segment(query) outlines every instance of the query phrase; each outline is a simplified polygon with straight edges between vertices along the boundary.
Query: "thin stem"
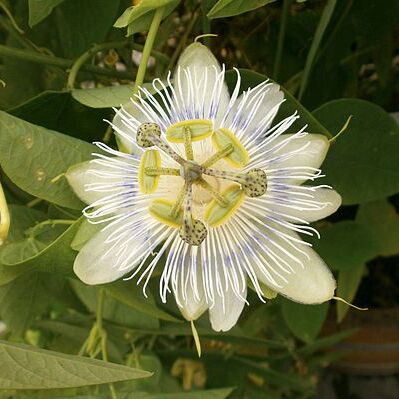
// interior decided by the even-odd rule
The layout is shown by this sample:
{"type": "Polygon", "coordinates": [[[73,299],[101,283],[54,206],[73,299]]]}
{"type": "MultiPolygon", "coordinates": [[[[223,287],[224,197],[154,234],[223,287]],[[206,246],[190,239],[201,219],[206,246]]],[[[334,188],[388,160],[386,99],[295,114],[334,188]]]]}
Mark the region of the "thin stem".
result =
{"type": "MultiPolygon", "coordinates": [[[[101,351],[103,360],[108,362],[107,339],[107,334],[103,327],[103,314],[105,298],[105,292],[104,288],[100,288],[98,292],[97,298],[96,319],[96,324],[98,332],[100,336],[101,344],[101,351]]],[[[112,399],[117,399],[117,394],[114,385],[111,383],[108,384],[112,399]]]]}
{"type": "MultiPolygon", "coordinates": [[[[209,18],[207,16],[207,6],[208,2],[204,1],[201,2],[202,26],[202,32],[203,34],[207,34],[211,32],[211,22],[209,18]]],[[[204,37],[204,44],[209,47],[210,43],[209,37],[204,37]]]]}
{"type": "Polygon", "coordinates": [[[138,94],[139,88],[143,84],[148,62],[155,39],[157,32],[161,22],[164,11],[164,7],[160,7],[156,9],[156,10],[152,21],[144,47],[142,54],[142,56],[139,67],[137,73],[134,87],[133,91],[133,95],[138,94]]]}
{"type": "MultiPolygon", "coordinates": [[[[27,50],[20,49],[3,45],[0,45],[0,56],[23,60],[40,64],[56,66],[66,69],[73,67],[74,61],[58,57],[42,54],[27,50]]],[[[95,74],[114,77],[120,79],[128,79],[132,80],[132,74],[128,72],[123,72],[92,65],[82,65],[81,71],[87,72],[95,74]]]]}
{"type": "Polygon", "coordinates": [[[29,208],[31,208],[42,202],[44,200],[41,198],[36,198],[32,200],[25,205],[29,208]]]}
{"type": "Polygon", "coordinates": [[[72,225],[75,221],[76,220],[62,219],[55,219],[51,220],[47,220],[40,223],[39,223],[28,230],[28,234],[31,238],[37,235],[37,231],[41,229],[45,226],[50,225],[54,226],[55,225],[72,225]]]}
{"type": "Polygon", "coordinates": [[[286,31],[287,29],[288,11],[291,0],[283,0],[282,14],[280,27],[277,46],[275,61],[273,69],[274,79],[277,80],[279,76],[283,51],[286,31]]]}
{"type": "Polygon", "coordinates": [[[301,102],[307,86],[311,71],[319,49],[322,40],[327,27],[328,26],[332,16],[333,15],[337,0],[327,0],[326,6],[325,6],[323,11],[319,22],[307,57],[301,81],[298,98],[301,102]]]}
{"type": "Polygon", "coordinates": [[[103,329],[103,312],[105,296],[105,290],[101,287],[98,291],[97,298],[96,317],[96,322],[98,330],[102,331],[103,329]]]}
{"type": "Polygon", "coordinates": [[[79,57],[77,59],[70,70],[68,77],[67,84],[67,89],[73,89],[75,85],[75,81],[78,73],[82,66],[100,51],[113,48],[122,48],[129,47],[129,42],[109,42],[111,43],[106,43],[95,45],[90,49],[85,52],[79,57]]]}
{"type": "Polygon", "coordinates": [[[4,12],[7,16],[9,18],[10,22],[15,30],[21,35],[25,33],[24,30],[19,27],[13,16],[10,11],[2,1],[0,1],[0,7],[4,12]]]}
{"type": "Polygon", "coordinates": [[[175,50],[166,69],[166,71],[171,71],[176,62],[185,45],[188,38],[188,37],[192,31],[197,20],[199,15],[198,13],[194,13],[194,14],[178,45],[175,50]]]}

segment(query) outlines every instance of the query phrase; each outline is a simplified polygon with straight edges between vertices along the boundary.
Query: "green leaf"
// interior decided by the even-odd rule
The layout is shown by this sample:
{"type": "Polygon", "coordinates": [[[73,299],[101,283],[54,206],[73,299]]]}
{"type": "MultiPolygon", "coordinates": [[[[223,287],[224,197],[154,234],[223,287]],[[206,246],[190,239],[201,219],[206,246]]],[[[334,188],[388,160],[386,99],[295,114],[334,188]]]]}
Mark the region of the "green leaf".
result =
{"type": "Polygon", "coordinates": [[[119,0],[67,0],[60,5],[56,10],[56,21],[53,26],[58,30],[58,37],[66,58],[74,58],[80,55],[95,43],[100,43],[104,41],[116,18],[119,7],[119,0]]]}
{"type": "Polygon", "coordinates": [[[379,255],[386,256],[393,256],[399,254],[399,216],[396,211],[394,206],[385,200],[378,201],[362,204],[359,208],[356,217],[356,221],[366,229],[367,229],[375,242],[379,248],[379,255]]]}
{"type": "MultiPolygon", "coordinates": [[[[234,388],[222,388],[220,389],[203,390],[187,392],[165,393],[152,393],[136,392],[129,394],[118,394],[119,399],[226,399],[233,392],[234,388]]],[[[94,396],[88,395],[90,396],[74,396],[74,399],[108,399],[108,395],[98,395],[94,396]]],[[[62,397],[61,399],[67,399],[72,397],[62,397]]]]}
{"type": "MultiPolygon", "coordinates": [[[[26,237],[25,233],[28,229],[36,224],[45,220],[47,215],[43,212],[20,205],[11,204],[9,205],[10,217],[11,223],[9,232],[6,243],[15,241],[22,240],[26,237]]],[[[0,247],[0,252],[3,247],[0,247]]]]}
{"type": "Polygon", "coordinates": [[[327,315],[328,303],[317,305],[306,305],[297,303],[284,299],[282,303],[282,311],[284,319],[293,334],[304,342],[310,343],[315,339],[320,332],[327,315]]]}
{"type": "Polygon", "coordinates": [[[107,285],[105,287],[108,294],[118,301],[138,311],[148,315],[162,320],[179,322],[177,321],[181,321],[160,309],[149,298],[145,298],[142,291],[142,288],[128,281],[120,281],[115,283],[107,285]]]}
{"type": "Polygon", "coordinates": [[[63,174],[71,165],[90,159],[95,146],[87,143],[29,123],[0,111],[0,164],[7,176],[22,189],[30,194],[62,206],[75,209],[81,209],[82,203],[75,195],[65,179],[61,177],[55,182],[51,182],[54,178],[63,174]]]}
{"type": "Polygon", "coordinates": [[[40,22],[47,17],[51,13],[54,8],[65,0],[29,0],[29,26],[32,27],[40,22]]]}
{"type": "Polygon", "coordinates": [[[328,182],[342,195],[344,204],[358,204],[384,198],[399,191],[399,164],[397,155],[399,151],[399,127],[392,117],[380,107],[366,101],[355,99],[340,99],[325,104],[313,112],[316,118],[332,132],[338,132],[351,114],[353,117],[346,131],[340,135],[331,147],[323,164],[323,170],[326,174],[328,182]]]}
{"type": "MultiPolygon", "coordinates": [[[[293,124],[288,132],[295,132],[301,129],[304,125],[308,125],[307,132],[314,133],[323,134],[328,137],[332,137],[331,133],[304,107],[282,86],[280,86],[284,94],[286,101],[281,105],[278,113],[275,119],[275,123],[291,115],[297,110],[300,118],[300,119],[293,124]]],[[[264,81],[270,79],[264,75],[245,69],[240,69],[239,71],[241,75],[241,90],[244,91],[250,87],[254,87],[264,81]]],[[[236,71],[229,70],[226,74],[226,81],[231,91],[233,90],[236,80],[236,71]]]]}
{"type": "Polygon", "coordinates": [[[349,270],[359,264],[363,264],[377,256],[379,251],[378,246],[369,230],[359,223],[352,221],[343,221],[335,224],[323,229],[320,229],[321,239],[314,242],[314,248],[329,266],[334,270],[349,270]]]}
{"type": "MultiPolygon", "coordinates": [[[[355,296],[363,276],[365,272],[366,268],[364,264],[358,264],[350,266],[351,268],[344,270],[342,270],[339,272],[337,284],[337,296],[342,298],[351,303],[355,296]]],[[[349,306],[342,302],[337,302],[337,321],[340,322],[343,320],[349,309],[349,306]]]]}
{"type": "Polygon", "coordinates": [[[70,92],[47,90],[32,98],[7,112],[28,122],[78,138],[82,140],[92,141],[101,140],[108,126],[103,120],[110,117],[110,110],[95,109],[84,106],[73,98],[70,92]]]}
{"type": "Polygon", "coordinates": [[[0,341],[0,389],[38,389],[67,388],[94,385],[127,380],[150,377],[151,373],[141,370],[121,365],[84,357],[68,355],[21,344],[14,344],[4,341],[0,341]]]}
{"type": "MultiPolygon", "coordinates": [[[[72,95],[75,100],[88,107],[95,108],[104,108],[119,107],[122,105],[129,104],[133,94],[133,85],[117,85],[115,86],[111,86],[89,89],[76,89],[72,91],[72,95]]],[[[155,91],[151,83],[144,83],[142,87],[147,89],[150,93],[154,93],[155,91]]]]}
{"type": "Polygon", "coordinates": [[[298,349],[297,352],[299,355],[306,356],[311,356],[313,353],[318,352],[323,349],[331,348],[346,338],[354,334],[357,331],[353,329],[349,330],[345,329],[345,330],[335,334],[326,337],[320,338],[298,349]]]}
{"type": "Polygon", "coordinates": [[[60,280],[54,276],[36,272],[24,273],[24,274],[8,284],[0,287],[0,315],[13,334],[20,336],[28,329],[36,317],[45,311],[51,302],[49,300],[49,286],[54,287],[60,284],[60,280]]]}
{"type": "Polygon", "coordinates": [[[32,238],[28,238],[24,241],[18,242],[19,246],[9,246],[11,249],[6,248],[7,252],[1,254],[1,261],[4,266],[17,269],[22,268],[31,268],[39,271],[53,273],[68,276],[72,276],[72,266],[76,253],[70,246],[72,241],[81,222],[81,219],[78,219],[64,232],[48,245],[43,244],[38,248],[34,246],[41,242],[35,239],[32,244],[32,238]],[[34,247],[31,251],[27,250],[21,255],[21,246],[26,246],[30,245],[34,247]]]}
{"type": "MultiPolygon", "coordinates": [[[[19,276],[20,274],[25,273],[31,269],[29,267],[11,268],[1,265],[1,259],[6,252],[9,251],[8,247],[13,246],[26,239],[25,231],[37,223],[46,219],[46,216],[43,212],[28,208],[25,206],[10,204],[9,207],[11,222],[9,233],[6,241],[0,248],[0,286],[4,285],[9,283],[19,276]]],[[[24,252],[18,251],[17,253],[19,257],[23,256],[24,252]]],[[[30,246],[31,251],[29,252],[32,254],[33,247],[30,246]]]]}
{"type": "MultiPolygon", "coordinates": [[[[133,94],[133,85],[119,85],[117,86],[112,86],[90,89],[76,89],[72,91],[72,95],[75,100],[89,107],[96,108],[103,108],[118,107],[129,102],[133,94]]],[[[145,83],[144,87],[148,85],[145,83]]]]}
{"type": "Polygon", "coordinates": [[[17,269],[11,269],[0,264],[0,287],[9,283],[14,280],[21,274],[26,271],[25,270],[17,269]]]}
{"type": "Polygon", "coordinates": [[[212,8],[206,16],[211,19],[229,17],[241,14],[258,8],[273,2],[277,0],[219,0],[212,8]]]}
{"type": "Polygon", "coordinates": [[[121,16],[117,20],[113,26],[120,28],[128,27],[127,36],[129,36],[137,32],[144,31],[148,29],[154,16],[155,10],[161,7],[165,7],[162,17],[165,18],[173,11],[175,7],[179,4],[180,0],[141,0],[137,5],[127,8],[121,16]]]}
{"type": "Polygon", "coordinates": [[[224,388],[222,389],[215,389],[202,391],[198,391],[179,393],[165,393],[143,394],[132,394],[123,399],[186,399],[223,399],[228,398],[231,393],[233,392],[234,388],[224,388]]]}
{"type": "Polygon", "coordinates": [[[300,88],[299,93],[299,99],[302,99],[305,90],[307,85],[308,80],[310,76],[311,70],[315,60],[316,55],[327,27],[330,21],[336,5],[336,0],[328,0],[326,5],[323,11],[312,42],[306,61],[303,73],[302,75],[300,88]]]}

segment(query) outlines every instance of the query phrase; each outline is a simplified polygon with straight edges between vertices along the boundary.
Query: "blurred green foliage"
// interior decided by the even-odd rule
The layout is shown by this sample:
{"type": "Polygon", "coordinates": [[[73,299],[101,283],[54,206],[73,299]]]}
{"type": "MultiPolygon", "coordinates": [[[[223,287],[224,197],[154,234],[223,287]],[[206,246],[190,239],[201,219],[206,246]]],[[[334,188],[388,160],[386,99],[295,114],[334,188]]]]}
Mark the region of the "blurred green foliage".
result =
{"type": "MultiPolygon", "coordinates": [[[[0,76],[4,87],[0,87],[0,159],[2,183],[10,208],[12,224],[6,244],[0,247],[0,318],[8,326],[0,342],[0,386],[3,398],[98,398],[105,397],[163,399],[237,398],[302,399],[313,397],[321,370],[343,354],[339,351],[324,351],[351,334],[351,330],[329,336],[322,331],[326,318],[341,321],[349,310],[345,304],[308,306],[277,298],[261,305],[252,291],[249,295],[251,306],[246,309],[238,326],[220,335],[211,330],[206,316],[196,323],[203,347],[202,359],[196,357],[191,329],[181,319],[175,303],[162,304],[158,298],[156,277],[150,284],[154,294],[146,301],[139,287],[116,283],[102,287],[87,287],[74,278],[72,266],[76,251],[94,233],[79,217],[82,206],[62,176],[70,165],[89,159],[94,147],[89,142],[103,139],[116,147],[104,120],[113,118],[112,107],[128,102],[138,67],[138,58],[157,7],[166,6],[145,76],[145,83],[168,74],[184,47],[200,34],[213,33],[219,36],[204,38],[221,62],[241,69],[243,90],[269,77],[281,84],[287,99],[276,118],[282,118],[297,110],[310,132],[335,136],[352,116],[348,128],[334,140],[323,168],[327,176],[325,180],[341,193],[344,205],[336,215],[316,224],[324,238],[314,246],[338,276],[338,295],[363,306],[378,304],[397,305],[397,300],[380,298],[385,288],[356,297],[359,286],[371,284],[367,277],[377,259],[383,273],[397,273],[387,269],[399,256],[399,198],[399,126],[388,113],[398,111],[399,37],[399,0],[275,1],[206,0],[164,1],[141,0],[133,5],[129,0],[0,0],[0,76]],[[24,372],[19,367],[27,358],[29,366],[24,372]],[[151,378],[136,379],[146,376],[145,370],[155,373],[151,378]]],[[[227,82],[231,83],[235,72],[227,71],[227,82]]]]}

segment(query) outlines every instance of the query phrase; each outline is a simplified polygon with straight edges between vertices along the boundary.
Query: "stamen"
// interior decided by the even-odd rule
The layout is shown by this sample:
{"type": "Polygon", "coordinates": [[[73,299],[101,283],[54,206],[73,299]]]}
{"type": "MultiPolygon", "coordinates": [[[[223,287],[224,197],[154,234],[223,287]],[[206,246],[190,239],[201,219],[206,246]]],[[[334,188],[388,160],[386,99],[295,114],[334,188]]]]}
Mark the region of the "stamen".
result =
{"type": "Polygon", "coordinates": [[[203,162],[201,166],[205,168],[207,168],[211,166],[220,160],[227,156],[233,152],[234,148],[232,144],[227,144],[227,145],[213,155],[204,162],[203,162]]]}
{"type": "Polygon", "coordinates": [[[207,230],[203,222],[197,219],[192,219],[192,204],[193,200],[192,195],[192,180],[187,180],[185,186],[184,213],[183,219],[183,223],[179,230],[179,232],[181,239],[190,245],[198,246],[203,242],[207,235],[207,230]]]}
{"type": "Polygon", "coordinates": [[[180,176],[180,170],[178,169],[173,168],[155,167],[146,167],[145,170],[146,175],[151,176],[158,176],[167,175],[176,176],[180,176]]]}
{"type": "Polygon", "coordinates": [[[170,147],[170,145],[161,138],[161,130],[158,124],[152,123],[143,123],[138,127],[137,132],[136,138],[137,144],[142,147],[147,148],[152,146],[156,146],[168,155],[179,164],[183,165],[186,161],[170,147]]]}
{"type": "Polygon", "coordinates": [[[186,195],[186,188],[187,187],[183,186],[179,193],[178,197],[175,203],[172,208],[170,213],[171,217],[175,218],[180,211],[185,197],[186,195]]]}
{"type": "Polygon", "coordinates": [[[198,179],[196,183],[197,183],[203,188],[209,192],[213,198],[217,201],[219,205],[223,207],[227,207],[228,206],[228,202],[211,184],[201,177],[202,178],[198,179]]]}
{"type": "Polygon", "coordinates": [[[213,176],[219,178],[230,180],[237,183],[241,185],[243,190],[247,196],[252,197],[257,197],[261,196],[265,194],[267,190],[267,177],[265,172],[261,169],[251,169],[246,173],[242,173],[227,171],[219,170],[211,168],[203,168],[202,173],[208,175],[213,176]]]}
{"type": "Polygon", "coordinates": [[[189,127],[185,127],[184,130],[184,143],[186,156],[187,160],[189,160],[193,161],[194,159],[193,149],[192,144],[192,138],[191,131],[189,127]]]}

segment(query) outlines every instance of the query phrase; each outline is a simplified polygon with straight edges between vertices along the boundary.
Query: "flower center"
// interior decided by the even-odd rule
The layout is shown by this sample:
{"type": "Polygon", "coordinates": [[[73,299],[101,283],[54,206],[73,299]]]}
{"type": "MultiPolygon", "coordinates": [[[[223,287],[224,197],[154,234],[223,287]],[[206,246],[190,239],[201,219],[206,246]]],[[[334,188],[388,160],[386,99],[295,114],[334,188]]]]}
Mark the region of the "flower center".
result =
{"type": "Polygon", "coordinates": [[[200,245],[207,235],[207,227],[216,227],[226,222],[236,211],[247,196],[252,197],[258,197],[266,193],[267,187],[267,180],[266,173],[260,169],[252,169],[246,172],[241,172],[233,169],[223,170],[212,167],[222,159],[234,168],[244,168],[249,160],[249,156],[245,148],[229,130],[223,128],[213,132],[211,122],[204,120],[190,120],[177,123],[169,127],[166,132],[167,139],[172,142],[184,144],[186,157],[184,158],[173,150],[169,143],[162,138],[160,127],[153,123],[144,123],[139,126],[136,139],[138,144],[144,148],[157,147],[159,150],[149,149],[141,157],[139,172],[139,185],[140,191],[146,194],[151,194],[157,190],[161,176],[180,176],[184,181],[182,188],[176,194],[174,202],[163,199],[155,199],[149,207],[149,211],[152,216],[163,223],[179,229],[181,239],[191,245],[200,245]],[[195,161],[192,143],[206,138],[212,135],[212,142],[217,151],[210,157],[201,163],[195,161]],[[162,151],[179,164],[179,168],[166,168],[161,166],[161,158],[158,150],[162,151]],[[193,217],[193,210],[196,205],[206,206],[202,221],[193,217]]]}

